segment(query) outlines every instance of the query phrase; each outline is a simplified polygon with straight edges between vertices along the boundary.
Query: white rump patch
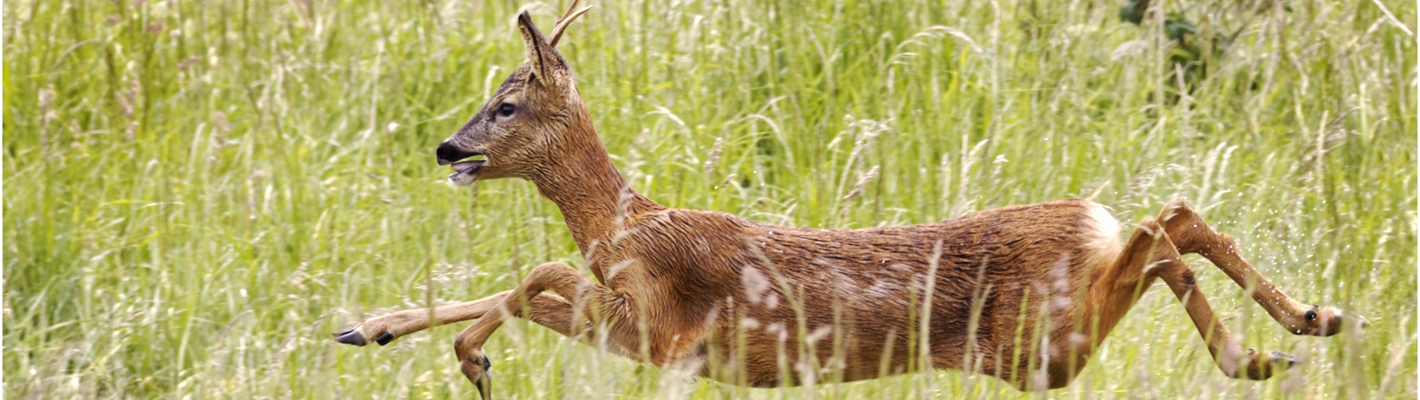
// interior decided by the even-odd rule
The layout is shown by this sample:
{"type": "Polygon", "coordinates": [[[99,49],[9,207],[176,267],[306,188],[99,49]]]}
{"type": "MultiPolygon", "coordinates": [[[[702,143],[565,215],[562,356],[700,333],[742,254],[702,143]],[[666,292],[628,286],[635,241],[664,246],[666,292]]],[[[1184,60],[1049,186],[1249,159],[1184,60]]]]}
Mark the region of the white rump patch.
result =
{"type": "Polygon", "coordinates": [[[1084,222],[1092,228],[1094,235],[1087,238],[1084,243],[1084,247],[1090,252],[1086,258],[1089,263],[1093,264],[1113,261],[1121,253],[1123,244],[1120,236],[1121,228],[1119,222],[1101,205],[1092,202],[1084,222]]]}

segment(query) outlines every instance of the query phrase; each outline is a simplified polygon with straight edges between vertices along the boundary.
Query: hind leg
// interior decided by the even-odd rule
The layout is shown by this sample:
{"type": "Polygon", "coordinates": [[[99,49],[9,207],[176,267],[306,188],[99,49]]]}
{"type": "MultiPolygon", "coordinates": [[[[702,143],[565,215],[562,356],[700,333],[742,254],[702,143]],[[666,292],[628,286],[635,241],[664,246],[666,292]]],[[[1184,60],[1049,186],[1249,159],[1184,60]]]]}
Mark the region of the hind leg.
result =
{"type": "MultiPolygon", "coordinates": [[[[1290,332],[1300,335],[1329,336],[1339,333],[1342,329],[1343,315],[1339,309],[1310,305],[1294,300],[1255,269],[1243,256],[1240,249],[1231,236],[1215,231],[1195,212],[1181,200],[1173,200],[1167,204],[1160,213],[1158,220],[1163,222],[1163,228],[1182,254],[1197,253],[1212,262],[1240,286],[1249,289],[1254,300],[1268,312],[1270,316],[1290,332]]],[[[1355,316],[1354,322],[1363,326],[1368,324],[1363,317],[1355,316]]]]}
{"type": "MultiPolygon", "coordinates": [[[[1158,243],[1161,250],[1169,253],[1173,261],[1161,263],[1156,271],[1158,277],[1165,282],[1184,305],[1189,317],[1205,340],[1210,353],[1221,370],[1230,377],[1260,380],[1269,378],[1274,372],[1273,367],[1280,363],[1284,367],[1291,367],[1295,361],[1291,356],[1278,352],[1261,352],[1250,349],[1243,350],[1224,325],[1218,320],[1203,293],[1197,286],[1193,270],[1184,263],[1167,234],[1159,233],[1158,243]]],[[[1160,229],[1156,224],[1152,229],[1160,229]]]]}
{"type": "MultiPolygon", "coordinates": [[[[1231,377],[1261,380],[1272,376],[1274,365],[1291,366],[1291,357],[1276,352],[1266,353],[1242,349],[1226,327],[1219,321],[1203,293],[1197,286],[1193,271],[1181,258],[1178,250],[1158,222],[1151,218],[1143,221],[1133,234],[1114,263],[1094,273],[1085,304],[1085,321],[1094,326],[1095,334],[1082,349],[1079,343],[1072,343],[1079,352],[1073,368],[1052,373],[1050,385],[1056,387],[1063,386],[1082,368],[1091,351],[1098,346],[1133,304],[1156,279],[1163,280],[1179,300],[1184,303],[1187,314],[1203,338],[1212,357],[1223,372],[1231,377]],[[1056,376],[1063,372],[1069,372],[1069,376],[1056,376]]],[[[1066,343],[1055,343],[1060,348],[1068,348],[1066,343]]]]}

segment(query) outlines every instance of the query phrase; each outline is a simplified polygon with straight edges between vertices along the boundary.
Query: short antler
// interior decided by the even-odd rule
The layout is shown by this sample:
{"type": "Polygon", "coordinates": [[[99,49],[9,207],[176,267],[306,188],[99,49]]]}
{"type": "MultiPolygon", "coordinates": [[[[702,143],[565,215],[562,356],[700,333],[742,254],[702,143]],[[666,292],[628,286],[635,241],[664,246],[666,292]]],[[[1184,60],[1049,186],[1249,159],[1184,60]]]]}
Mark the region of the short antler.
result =
{"type": "Polygon", "coordinates": [[[579,10],[576,8],[580,0],[574,0],[565,13],[556,23],[549,37],[548,44],[553,47],[557,45],[561,37],[565,30],[571,22],[588,11],[592,7],[590,5],[579,10]]]}

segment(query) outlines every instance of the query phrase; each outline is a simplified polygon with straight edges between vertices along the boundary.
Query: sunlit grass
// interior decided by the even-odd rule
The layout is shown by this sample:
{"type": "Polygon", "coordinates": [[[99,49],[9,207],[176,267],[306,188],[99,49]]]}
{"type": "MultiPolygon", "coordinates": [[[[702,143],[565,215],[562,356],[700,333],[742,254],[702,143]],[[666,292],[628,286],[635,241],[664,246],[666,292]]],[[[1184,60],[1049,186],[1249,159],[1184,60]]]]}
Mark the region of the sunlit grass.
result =
{"type": "MultiPolygon", "coordinates": [[[[616,163],[637,189],[665,205],[730,212],[757,221],[813,227],[849,228],[935,221],[986,208],[1078,196],[1109,204],[1122,222],[1153,215],[1168,198],[1186,197],[1219,229],[1236,236],[1251,260],[1296,299],[1360,312],[1375,323],[1369,331],[1330,338],[1291,337],[1234,284],[1204,260],[1189,258],[1215,308],[1248,347],[1290,352],[1304,361],[1291,372],[1261,383],[1230,380],[1217,371],[1178,301],[1162,287],[1149,291],[1070,387],[1050,394],[1075,398],[1201,397],[1400,398],[1416,396],[1416,9],[1413,2],[1381,1],[1396,21],[1373,2],[1288,1],[1291,11],[1244,19],[1209,1],[1179,9],[1196,20],[1246,29],[1191,95],[1172,105],[1152,93],[1169,87],[1158,27],[1123,24],[1116,15],[1123,2],[728,2],[602,2],[572,27],[560,48],[578,74],[578,86],[616,163]]],[[[446,184],[431,149],[472,114],[523,56],[513,17],[525,5],[546,29],[566,4],[505,2],[167,1],[6,1],[4,5],[4,384],[7,397],[154,397],[437,398],[474,395],[450,349],[458,327],[440,327],[379,348],[338,347],[327,334],[372,315],[439,302],[469,300],[511,288],[533,265],[560,260],[585,269],[557,210],[524,181],[485,182],[474,192],[446,184]]],[[[523,321],[501,329],[486,346],[495,365],[496,394],[510,398],[941,397],[1026,397],[998,380],[946,371],[810,388],[769,390],[728,387],[622,361],[523,321]]]]}

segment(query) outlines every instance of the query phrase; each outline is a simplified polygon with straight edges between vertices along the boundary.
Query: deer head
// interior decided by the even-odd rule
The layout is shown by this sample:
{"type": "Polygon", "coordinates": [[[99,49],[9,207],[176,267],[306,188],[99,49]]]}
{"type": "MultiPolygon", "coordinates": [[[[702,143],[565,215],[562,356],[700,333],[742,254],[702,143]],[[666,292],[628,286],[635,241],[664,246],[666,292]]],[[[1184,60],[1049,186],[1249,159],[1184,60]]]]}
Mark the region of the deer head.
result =
{"type": "Polygon", "coordinates": [[[501,85],[494,96],[465,124],[453,135],[439,145],[436,152],[439,165],[451,165],[454,170],[449,179],[456,184],[467,185],[479,180],[507,177],[529,178],[530,174],[555,164],[568,148],[586,144],[587,136],[600,147],[600,142],[590,124],[589,117],[575,86],[572,74],[565,60],[555,48],[567,26],[591,6],[577,10],[575,0],[547,37],[537,29],[526,10],[518,16],[517,25],[526,47],[526,59],[501,85]]]}

